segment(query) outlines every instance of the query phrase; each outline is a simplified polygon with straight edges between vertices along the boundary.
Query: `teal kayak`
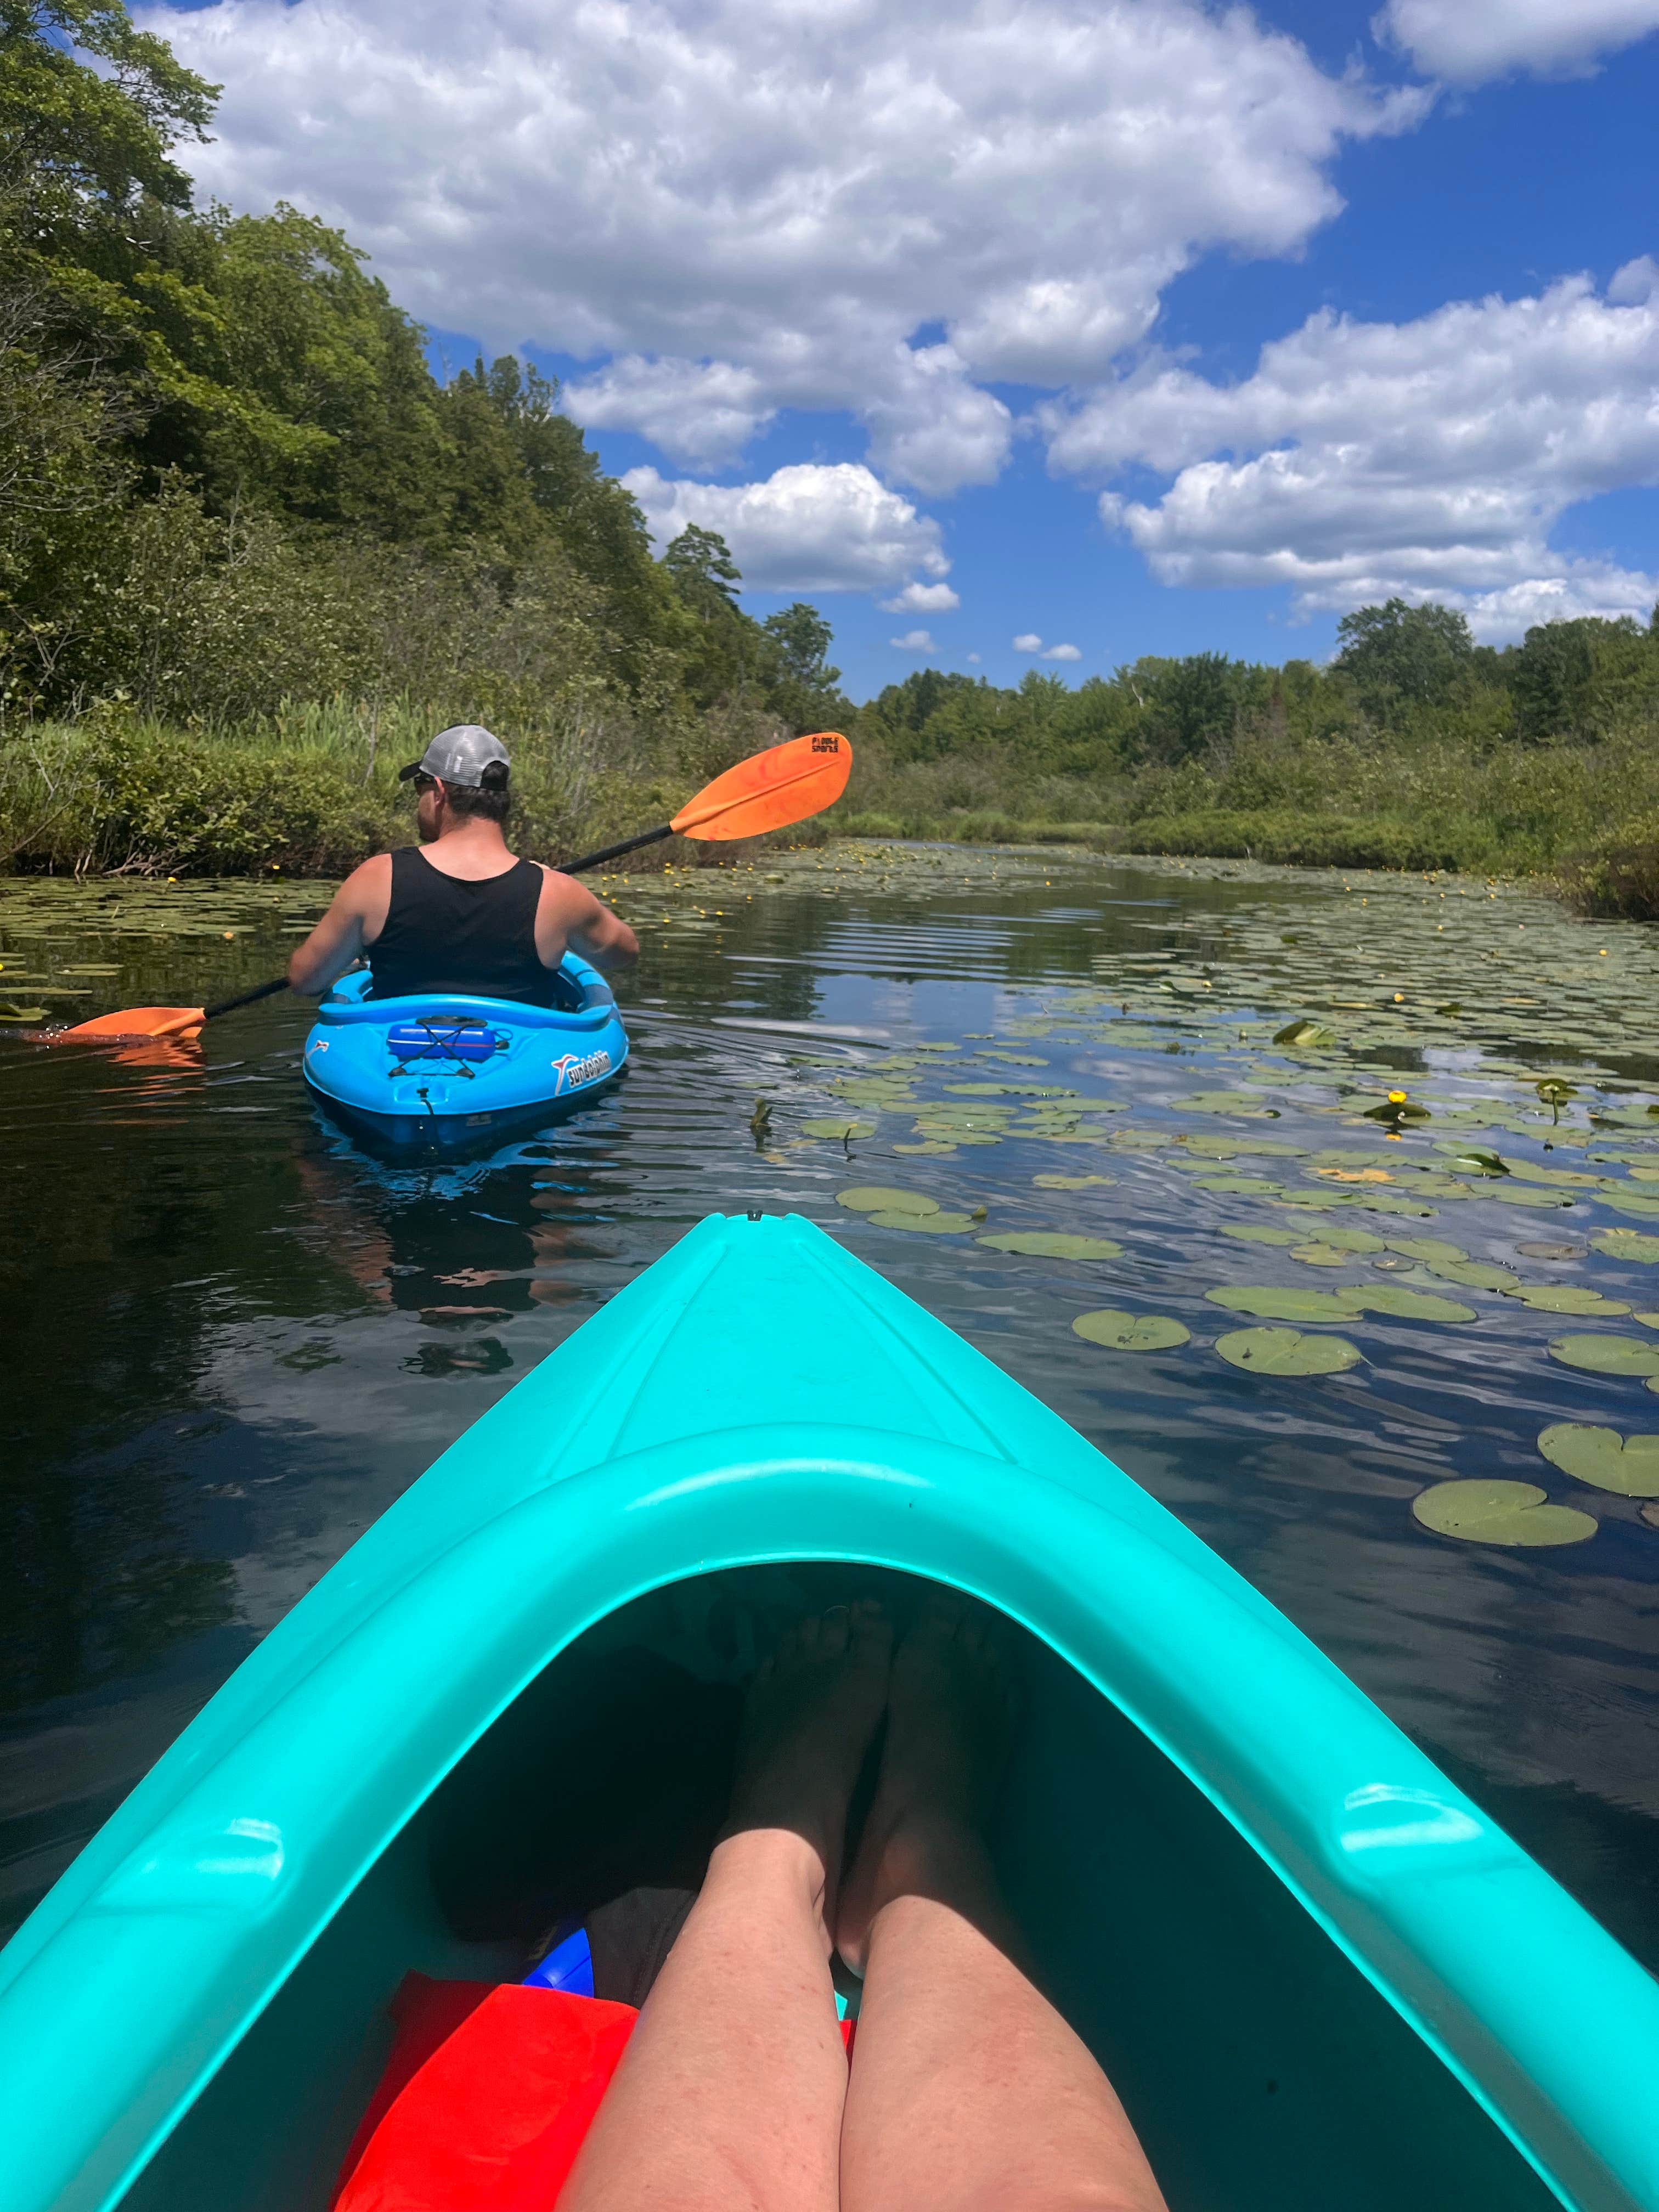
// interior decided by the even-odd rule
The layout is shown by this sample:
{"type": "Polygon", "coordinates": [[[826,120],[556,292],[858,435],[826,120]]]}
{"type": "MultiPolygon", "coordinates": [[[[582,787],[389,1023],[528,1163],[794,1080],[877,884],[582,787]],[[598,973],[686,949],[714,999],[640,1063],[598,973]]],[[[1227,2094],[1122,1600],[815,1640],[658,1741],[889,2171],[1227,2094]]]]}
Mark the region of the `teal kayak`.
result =
{"type": "Polygon", "coordinates": [[[730,1684],[753,1662],[744,1624],[813,1576],[933,1580],[976,1594],[1024,1631],[1031,1719],[996,1840],[1005,1881],[1051,1994],[1109,2067],[1176,2212],[1528,2212],[1558,2203],[1596,2212],[1659,2209],[1659,1985],[1275,1609],[1097,1450],[952,1333],[799,1218],[708,1218],[518,1384],[369,1529],[249,1656],[68,1870],[0,1957],[0,2114],[8,2212],[307,2212],[319,2207],[386,2051],[386,2002],[404,1973],[513,1978],[525,1959],[468,1922],[469,1814],[481,1760],[550,1775],[552,1819],[597,1863],[607,1837],[579,1834],[589,1802],[561,1765],[562,1729],[579,1729],[592,1655],[639,1648],[730,1684]]]}

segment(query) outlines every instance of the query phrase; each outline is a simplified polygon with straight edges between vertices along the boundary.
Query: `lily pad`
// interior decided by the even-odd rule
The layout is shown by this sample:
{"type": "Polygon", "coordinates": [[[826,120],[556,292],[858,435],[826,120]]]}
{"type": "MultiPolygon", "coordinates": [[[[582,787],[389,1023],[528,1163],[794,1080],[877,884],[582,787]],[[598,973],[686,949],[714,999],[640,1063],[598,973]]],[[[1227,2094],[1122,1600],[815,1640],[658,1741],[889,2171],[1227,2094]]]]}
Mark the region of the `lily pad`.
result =
{"type": "Polygon", "coordinates": [[[1450,1323],[1467,1323],[1478,1318],[1474,1310],[1461,1304],[1431,1292],[1413,1290],[1403,1285],[1381,1285],[1339,1294],[1349,1297],[1353,1310],[1382,1313],[1394,1317],[1450,1323]]]}
{"type": "Polygon", "coordinates": [[[1452,1165],[1458,1172],[1494,1177],[1506,1177],[1510,1172],[1509,1167],[1498,1154],[1489,1150],[1447,1145],[1439,1148],[1449,1155],[1452,1165]]]}
{"type": "Polygon", "coordinates": [[[1535,1485],[1502,1480],[1457,1480],[1439,1483],[1419,1493],[1411,1505],[1414,1518],[1434,1533],[1462,1540],[1516,1547],[1553,1547],[1583,1541],[1595,1534],[1598,1525],[1594,1517],[1576,1509],[1550,1504],[1546,1492],[1535,1485]]]}
{"type": "Polygon", "coordinates": [[[1337,1322],[1354,1319],[1356,1309],[1336,1292],[1262,1285],[1224,1286],[1206,1292],[1206,1299],[1228,1310],[1251,1314],[1261,1318],[1291,1322],[1337,1322]]]}
{"type": "Polygon", "coordinates": [[[1613,1376],[1659,1377],[1659,1346],[1610,1334],[1567,1336],[1551,1340],[1548,1349],[1551,1355],[1564,1364],[1585,1371],[1613,1376]]]}
{"type": "Polygon", "coordinates": [[[1280,1191],[1283,1187],[1272,1179],[1231,1175],[1206,1175],[1194,1178],[1194,1187],[1227,1194],[1257,1196],[1272,1195],[1280,1191]]]}
{"type": "Polygon", "coordinates": [[[1534,1310],[1571,1316],[1599,1316],[1614,1317],[1627,1315],[1632,1310],[1627,1304],[1610,1298],[1587,1286],[1570,1285],[1533,1285],[1522,1283],[1507,1293],[1534,1310]]]}
{"type": "Polygon", "coordinates": [[[1340,1246],[1321,1243],[1295,1244],[1290,1248],[1291,1257],[1304,1265],[1331,1267],[1344,1267],[1352,1264],[1354,1254],[1340,1246]]]}
{"type": "Polygon", "coordinates": [[[1630,1229],[1613,1227],[1596,1231],[1590,1237],[1591,1245],[1606,1255],[1645,1264],[1659,1263],[1659,1237],[1630,1229]]]}
{"type": "Polygon", "coordinates": [[[1522,1279],[1511,1270],[1499,1264],[1467,1260],[1456,1262],[1425,1261],[1430,1273],[1443,1279],[1455,1282],[1464,1286],[1498,1292],[1511,1292],[1522,1287],[1522,1279]]]}
{"type": "Polygon", "coordinates": [[[896,1153],[903,1155],[938,1157],[955,1154],[958,1146],[954,1142],[926,1140],[912,1144],[896,1142],[891,1148],[896,1153]]]}
{"type": "Polygon", "coordinates": [[[937,1213],[940,1209],[938,1201],[923,1194],[889,1187],[854,1187],[836,1194],[837,1203],[854,1211],[872,1214],[878,1212],[913,1214],[937,1213]]]}
{"type": "Polygon", "coordinates": [[[1334,1031],[1310,1018],[1290,1023],[1274,1034],[1272,1041],[1275,1045],[1322,1048],[1335,1045],[1337,1040],[1334,1031]]]}
{"type": "Polygon", "coordinates": [[[1340,1335],[1310,1336],[1294,1329],[1266,1328],[1232,1331],[1216,1340],[1215,1350],[1228,1363],[1240,1368],[1279,1376],[1322,1376],[1344,1371],[1361,1361],[1358,1347],[1340,1335]]]}
{"type": "Polygon", "coordinates": [[[1174,1317],[1152,1315],[1136,1315],[1121,1310],[1099,1310],[1073,1317],[1073,1331],[1091,1342],[1116,1350],[1139,1352],[1173,1348],[1190,1341],[1190,1331],[1174,1317]]]}
{"type": "Polygon", "coordinates": [[[1259,1092],[1241,1091],[1218,1091],[1196,1093],[1174,1101],[1172,1110],[1206,1113],[1264,1118],[1278,1118],[1277,1109],[1264,1108],[1259,1092]]]}
{"type": "Polygon", "coordinates": [[[841,1120],[830,1117],[822,1117],[805,1121],[801,1125],[802,1133],[811,1138],[842,1140],[866,1138],[875,1133],[876,1124],[866,1121],[841,1120]]]}
{"type": "Polygon", "coordinates": [[[1026,1255],[1078,1260],[1109,1259],[1121,1256],[1123,1247],[1111,1240],[1058,1232],[1007,1232],[982,1236],[976,1240],[980,1244],[1006,1252],[1026,1255]]]}
{"type": "Polygon", "coordinates": [[[37,1006],[21,1006],[10,1001],[0,1002],[0,1022],[27,1024],[36,1024],[46,1018],[46,1008],[37,1006]]]}
{"type": "Polygon", "coordinates": [[[1548,1461],[1576,1479],[1604,1491],[1632,1498],[1659,1498],[1659,1435],[1642,1434],[1624,1437],[1611,1428],[1565,1422],[1547,1428],[1537,1438],[1539,1449],[1548,1461]]]}
{"type": "Polygon", "coordinates": [[[1073,1190],[1100,1186],[1109,1186],[1115,1182],[1116,1177],[1101,1175],[1068,1176],[1055,1174],[1039,1174],[1033,1178],[1034,1186],[1043,1188],[1073,1190]]]}
{"type": "Polygon", "coordinates": [[[1467,1261],[1469,1255],[1461,1247],[1445,1239],[1407,1237],[1387,1239],[1387,1248],[1389,1251],[1430,1264],[1455,1264],[1467,1261]]]}
{"type": "Polygon", "coordinates": [[[965,1234],[977,1226],[977,1219],[969,1214],[938,1211],[924,1213],[910,1211],[884,1210],[868,1213],[866,1218],[875,1226],[929,1234],[965,1234]]]}

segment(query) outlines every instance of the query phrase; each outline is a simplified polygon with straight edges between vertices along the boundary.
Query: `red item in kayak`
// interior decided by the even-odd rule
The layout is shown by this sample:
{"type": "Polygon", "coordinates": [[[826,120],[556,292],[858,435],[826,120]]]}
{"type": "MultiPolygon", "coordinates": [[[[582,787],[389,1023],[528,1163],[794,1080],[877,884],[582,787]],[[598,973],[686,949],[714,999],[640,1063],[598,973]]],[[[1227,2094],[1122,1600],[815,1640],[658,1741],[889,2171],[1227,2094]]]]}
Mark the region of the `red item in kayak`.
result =
{"type": "Polygon", "coordinates": [[[344,2160],[333,2202],[336,2212],[548,2212],[570,2170],[638,2016],[632,2006],[540,1987],[437,1980],[410,1972],[392,2001],[398,2034],[386,2069],[344,2160]]]}

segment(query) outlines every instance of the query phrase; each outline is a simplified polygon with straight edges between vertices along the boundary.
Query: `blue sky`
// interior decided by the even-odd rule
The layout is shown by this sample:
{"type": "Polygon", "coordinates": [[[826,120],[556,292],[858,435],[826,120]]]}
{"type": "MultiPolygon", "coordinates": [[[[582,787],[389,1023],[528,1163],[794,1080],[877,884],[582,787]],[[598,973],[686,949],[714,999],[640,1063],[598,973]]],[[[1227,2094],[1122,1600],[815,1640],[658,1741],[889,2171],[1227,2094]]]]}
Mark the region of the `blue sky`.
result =
{"type": "Polygon", "coordinates": [[[1554,616],[1648,611],[1659,586],[1659,245],[1652,118],[1659,110],[1659,0],[1278,0],[1252,14],[1176,0],[982,0],[975,7],[813,0],[618,0],[603,14],[574,0],[221,0],[144,16],[225,92],[216,141],[193,157],[204,187],[241,208],[289,199],[345,228],[452,365],[514,347],[562,378],[568,406],[664,537],[690,519],[724,531],[744,567],[755,612],[808,596],[831,617],[848,690],[862,696],[919,665],[965,668],[1007,682],[1034,665],[1078,679],[1147,652],[1325,656],[1342,611],[1391,592],[1455,603],[1495,642],[1554,616]]]}

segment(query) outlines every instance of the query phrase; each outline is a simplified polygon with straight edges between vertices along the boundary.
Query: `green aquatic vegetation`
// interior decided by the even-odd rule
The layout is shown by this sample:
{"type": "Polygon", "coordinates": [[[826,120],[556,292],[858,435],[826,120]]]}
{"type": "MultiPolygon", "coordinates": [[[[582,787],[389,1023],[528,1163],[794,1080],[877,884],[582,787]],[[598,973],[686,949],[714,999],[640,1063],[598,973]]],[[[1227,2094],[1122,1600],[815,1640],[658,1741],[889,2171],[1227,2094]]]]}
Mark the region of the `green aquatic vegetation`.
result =
{"type": "Polygon", "coordinates": [[[1262,1177],[1222,1175],[1200,1175],[1194,1177],[1194,1187],[1225,1194],[1261,1196],[1277,1194],[1283,1187],[1277,1182],[1262,1177]]]}
{"type": "Polygon", "coordinates": [[[1639,1218],[1659,1217],[1659,1193],[1650,1194],[1620,1188],[1601,1194],[1599,1201],[1614,1211],[1639,1218]]]}
{"type": "Polygon", "coordinates": [[[1074,1100],[1078,1094],[1064,1087],[1006,1081],[950,1084],[945,1086],[947,1096],[986,1097],[1009,1097],[1039,1099],[1074,1100]]]}
{"type": "Polygon", "coordinates": [[[1340,1189],[1321,1188],[1291,1190],[1270,1202],[1302,1210],[1328,1211],[1346,1208],[1358,1208],[1376,1212],[1421,1218],[1432,1218],[1437,1209],[1432,1204],[1369,1186],[1340,1189]]]}
{"type": "Polygon", "coordinates": [[[1174,1317],[1152,1315],[1136,1315],[1121,1310],[1099,1310],[1075,1316],[1071,1326],[1075,1334],[1091,1342],[1114,1350],[1144,1352],[1176,1348],[1190,1341],[1190,1331],[1174,1317]]]}
{"type": "Polygon", "coordinates": [[[809,1138],[842,1140],[866,1138],[875,1133],[877,1126],[874,1122],[825,1117],[817,1117],[803,1121],[800,1125],[802,1133],[809,1138]]]}
{"type": "Polygon", "coordinates": [[[1659,1377],[1659,1346],[1617,1334],[1570,1335],[1552,1340],[1548,1347],[1551,1356],[1576,1369],[1601,1375],[1645,1379],[1659,1377]]]}
{"type": "Polygon", "coordinates": [[[1386,1239],[1387,1248],[1389,1251],[1431,1265],[1453,1265],[1468,1261],[1469,1256],[1462,1248],[1447,1240],[1430,1237],[1407,1237],[1386,1239]]]}
{"type": "Polygon", "coordinates": [[[1277,1110],[1263,1107],[1258,1092],[1244,1091],[1214,1091],[1200,1092],[1175,1100],[1171,1106],[1171,1111],[1208,1113],[1246,1118],[1279,1118],[1277,1110]]]}
{"type": "Polygon", "coordinates": [[[939,1210],[925,1213],[914,1211],[885,1210],[869,1212],[866,1218],[874,1226],[927,1234],[967,1234],[975,1228],[981,1216],[939,1210]]]}
{"type": "Polygon", "coordinates": [[[1156,1151],[1181,1141],[1175,1134],[1160,1130],[1125,1127],[1106,1133],[1103,1141],[1114,1148],[1129,1151],[1156,1151]]]}
{"type": "Polygon", "coordinates": [[[1591,1189],[1608,1186],[1613,1180],[1577,1170],[1547,1168],[1521,1159],[1510,1159],[1506,1162],[1509,1175],[1523,1182],[1567,1188],[1591,1189]]]}
{"type": "Polygon", "coordinates": [[[1513,1271],[1498,1263],[1466,1260],[1450,1262],[1430,1260],[1424,1262],[1431,1275],[1468,1287],[1504,1293],[1517,1291],[1522,1286],[1522,1279],[1513,1271]]]}
{"type": "Polygon", "coordinates": [[[981,1235],[976,1241],[982,1245],[1005,1252],[1025,1255],[1079,1260],[1100,1260],[1121,1257],[1124,1248],[1111,1240],[1054,1231],[1025,1231],[981,1235]]]}
{"type": "Polygon", "coordinates": [[[1391,1317],[1459,1324],[1476,1320],[1474,1310],[1449,1298],[1396,1285],[1367,1286],[1338,1295],[1350,1298],[1355,1310],[1385,1314],[1391,1317]]]}
{"type": "Polygon", "coordinates": [[[954,1142],[929,1140],[911,1144],[895,1142],[891,1149],[896,1153],[913,1156],[939,1157],[952,1155],[957,1151],[957,1145],[954,1142]]]}
{"type": "Polygon", "coordinates": [[[836,1203],[854,1212],[871,1212],[928,1214],[940,1211],[938,1201],[923,1194],[890,1187],[859,1186],[836,1193],[836,1203]]]}
{"type": "Polygon", "coordinates": [[[1336,1033],[1318,1022],[1310,1019],[1300,1019],[1291,1023],[1275,1033],[1272,1040],[1274,1045],[1325,1048],[1337,1043],[1336,1033]]]}
{"type": "Polygon", "coordinates": [[[1310,1336],[1291,1328],[1259,1328],[1231,1332],[1216,1340],[1215,1351],[1229,1364],[1244,1370],[1283,1376],[1324,1376],[1345,1371],[1360,1362],[1362,1356],[1358,1346],[1340,1336],[1310,1336]]]}
{"type": "Polygon", "coordinates": [[[1535,1485],[1502,1480],[1455,1480],[1436,1484],[1413,1500],[1412,1511],[1418,1522],[1436,1534],[1461,1540],[1514,1547],[1546,1547],[1577,1543],[1595,1535],[1598,1524],[1593,1516],[1574,1508],[1550,1504],[1546,1492],[1535,1485]]]}
{"type": "Polygon", "coordinates": [[[1659,1435],[1635,1434],[1626,1437],[1610,1428],[1571,1423],[1550,1425],[1538,1436],[1538,1448],[1546,1459],[1578,1480],[1613,1494],[1641,1498],[1659,1498],[1659,1435]]]}
{"type": "Polygon", "coordinates": [[[1173,1140],[1192,1154],[1218,1158],[1239,1157],[1268,1157],[1300,1158],[1306,1152],[1306,1147],[1265,1136],[1182,1133],[1173,1140]]]}
{"type": "Polygon", "coordinates": [[[1506,1286],[1507,1294],[1535,1310],[1566,1316],[1616,1317],[1628,1315],[1632,1310],[1626,1302],[1609,1298],[1590,1288],[1581,1285],[1517,1283],[1512,1289],[1506,1286]]]}
{"type": "Polygon", "coordinates": [[[1040,1173],[1032,1178],[1035,1187],[1048,1189],[1076,1190],[1097,1186],[1114,1185],[1117,1180],[1115,1176],[1095,1174],[1079,1176],[1040,1173]]]}
{"type": "Polygon", "coordinates": [[[1291,1322],[1340,1322],[1355,1318],[1356,1309],[1336,1292],[1264,1285],[1245,1285],[1215,1288],[1205,1292],[1207,1300],[1231,1311],[1249,1313],[1260,1318],[1291,1322]]]}
{"type": "Polygon", "coordinates": [[[1460,1174],[1504,1178],[1510,1172],[1509,1166],[1499,1154],[1489,1149],[1441,1143],[1437,1148],[1449,1155],[1455,1168],[1460,1174]]]}
{"type": "Polygon", "coordinates": [[[1300,1264],[1323,1267],[1342,1267],[1352,1264],[1354,1255],[1346,1248],[1322,1243],[1307,1243],[1290,1247],[1290,1256],[1300,1264]]]}
{"type": "Polygon", "coordinates": [[[9,1000],[0,1001],[0,1022],[33,1024],[46,1020],[47,1011],[43,1006],[23,1006],[9,1000]]]}

